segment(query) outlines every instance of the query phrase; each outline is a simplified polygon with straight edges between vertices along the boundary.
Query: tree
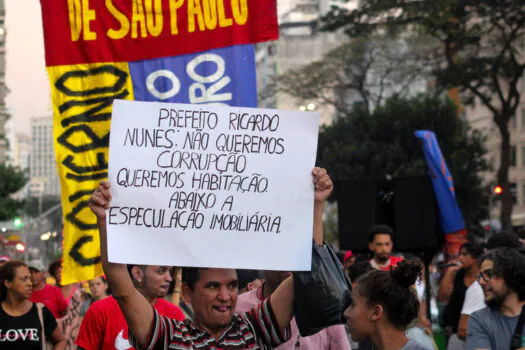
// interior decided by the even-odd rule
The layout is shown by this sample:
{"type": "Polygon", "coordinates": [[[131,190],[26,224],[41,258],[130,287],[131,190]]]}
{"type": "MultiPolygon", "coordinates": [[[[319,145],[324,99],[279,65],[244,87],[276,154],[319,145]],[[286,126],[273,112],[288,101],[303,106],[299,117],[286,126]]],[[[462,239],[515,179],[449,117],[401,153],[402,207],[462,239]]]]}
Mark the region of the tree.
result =
{"type": "Polygon", "coordinates": [[[489,190],[483,184],[479,174],[489,168],[483,156],[487,153],[484,144],[484,138],[479,131],[469,129],[468,125],[457,117],[455,104],[449,99],[427,95],[421,95],[411,98],[393,97],[370,113],[360,110],[335,120],[333,124],[322,128],[319,136],[318,157],[319,165],[326,168],[336,182],[335,191],[337,191],[337,180],[358,177],[369,177],[384,178],[388,175],[394,177],[428,175],[428,169],[422,149],[414,135],[415,130],[429,129],[435,132],[443,154],[448,164],[455,183],[457,200],[464,217],[467,227],[479,227],[481,221],[486,219],[489,190]]]}
{"type": "Polygon", "coordinates": [[[11,166],[0,164],[0,221],[10,220],[21,214],[24,204],[24,201],[13,199],[11,195],[23,188],[27,181],[23,172],[11,166]]]}
{"type": "MultiPolygon", "coordinates": [[[[497,174],[497,181],[503,188],[501,211],[501,220],[504,231],[511,229],[511,217],[513,202],[509,180],[509,169],[511,158],[510,134],[508,128],[509,121],[515,116],[521,97],[519,85],[525,71],[525,41],[525,7],[521,1],[511,0],[412,0],[362,0],[357,8],[351,10],[341,6],[334,6],[324,19],[325,23],[324,28],[328,30],[337,30],[343,28],[350,37],[366,38],[372,34],[385,32],[423,35],[434,41],[436,50],[428,57],[432,62],[437,84],[446,89],[457,87],[463,94],[465,103],[479,102],[489,110],[501,136],[500,157],[500,165],[497,174]]],[[[349,0],[339,0],[341,4],[349,0]]]]}
{"type": "Polygon", "coordinates": [[[402,96],[411,93],[416,85],[421,82],[428,69],[422,62],[424,51],[416,49],[422,47],[417,41],[399,40],[389,35],[377,36],[372,40],[364,39],[354,39],[343,44],[328,53],[320,60],[274,77],[262,93],[260,98],[264,99],[277,93],[283,93],[293,96],[301,101],[316,102],[334,107],[337,113],[348,114],[357,106],[362,106],[367,111],[381,105],[385,98],[393,94],[402,96]]]}

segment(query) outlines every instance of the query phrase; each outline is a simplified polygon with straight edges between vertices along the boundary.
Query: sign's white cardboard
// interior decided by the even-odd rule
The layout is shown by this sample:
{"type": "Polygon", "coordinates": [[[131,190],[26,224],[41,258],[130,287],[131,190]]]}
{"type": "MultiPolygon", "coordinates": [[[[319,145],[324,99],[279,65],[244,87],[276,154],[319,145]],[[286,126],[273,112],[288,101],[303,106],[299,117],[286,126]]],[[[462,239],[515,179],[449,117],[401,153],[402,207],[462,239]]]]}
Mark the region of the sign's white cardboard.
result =
{"type": "Polygon", "coordinates": [[[111,207],[107,212],[108,250],[110,262],[158,265],[300,271],[311,269],[311,257],[314,193],[313,179],[311,173],[315,163],[319,122],[319,113],[262,109],[115,100],[113,107],[110,142],[109,169],[112,196],[111,207]]]}

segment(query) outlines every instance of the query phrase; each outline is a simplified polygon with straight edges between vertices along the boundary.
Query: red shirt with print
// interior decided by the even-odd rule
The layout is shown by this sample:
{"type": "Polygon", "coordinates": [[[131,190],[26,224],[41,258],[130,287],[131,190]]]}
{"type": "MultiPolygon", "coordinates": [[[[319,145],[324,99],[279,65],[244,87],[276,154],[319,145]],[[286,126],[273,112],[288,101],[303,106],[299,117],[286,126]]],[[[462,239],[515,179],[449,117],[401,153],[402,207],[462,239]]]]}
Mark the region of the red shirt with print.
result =
{"type": "MultiPolygon", "coordinates": [[[[97,349],[110,349],[115,350],[133,349],[128,340],[128,329],[126,321],[115,299],[110,296],[94,303],[90,306],[83,320],[77,337],[75,343],[80,347],[87,350],[97,349]]],[[[158,299],[154,307],[162,316],[166,316],[180,321],[184,320],[184,315],[180,308],[163,299],[158,299]]]]}
{"type": "Polygon", "coordinates": [[[56,319],[63,317],[67,311],[67,305],[66,301],[63,296],[61,291],[58,287],[46,284],[45,287],[40,290],[33,290],[31,295],[30,300],[35,303],[41,303],[45,305],[52,313],[56,319]]]}
{"type": "Polygon", "coordinates": [[[373,258],[369,261],[372,267],[383,271],[389,271],[391,266],[392,267],[396,267],[398,263],[402,261],[404,257],[395,256],[391,256],[388,261],[385,265],[380,265],[376,263],[373,258]]]}

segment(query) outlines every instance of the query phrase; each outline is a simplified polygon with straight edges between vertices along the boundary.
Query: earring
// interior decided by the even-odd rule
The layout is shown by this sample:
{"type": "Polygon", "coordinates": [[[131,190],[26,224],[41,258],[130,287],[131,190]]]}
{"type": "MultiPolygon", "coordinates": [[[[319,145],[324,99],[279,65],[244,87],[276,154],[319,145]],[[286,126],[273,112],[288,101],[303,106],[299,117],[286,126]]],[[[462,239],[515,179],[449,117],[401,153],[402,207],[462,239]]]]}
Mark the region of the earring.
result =
{"type": "Polygon", "coordinates": [[[138,279],[138,282],[141,283],[141,279],[138,279]]]}

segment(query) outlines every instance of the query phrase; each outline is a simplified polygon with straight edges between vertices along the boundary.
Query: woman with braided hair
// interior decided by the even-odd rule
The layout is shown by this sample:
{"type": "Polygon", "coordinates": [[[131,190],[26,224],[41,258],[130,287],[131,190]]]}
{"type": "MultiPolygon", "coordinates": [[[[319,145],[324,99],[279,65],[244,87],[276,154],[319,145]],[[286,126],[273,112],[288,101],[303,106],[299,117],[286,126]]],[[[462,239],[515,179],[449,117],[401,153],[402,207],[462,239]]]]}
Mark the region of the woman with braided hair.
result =
{"type": "Polygon", "coordinates": [[[374,270],[359,277],[352,295],[352,304],[345,312],[352,340],[361,342],[369,340],[373,343],[376,349],[383,350],[431,350],[406,337],[406,329],[417,319],[419,310],[419,301],[413,286],[421,275],[421,266],[418,260],[404,260],[399,263],[396,268],[389,271],[374,270]]]}

